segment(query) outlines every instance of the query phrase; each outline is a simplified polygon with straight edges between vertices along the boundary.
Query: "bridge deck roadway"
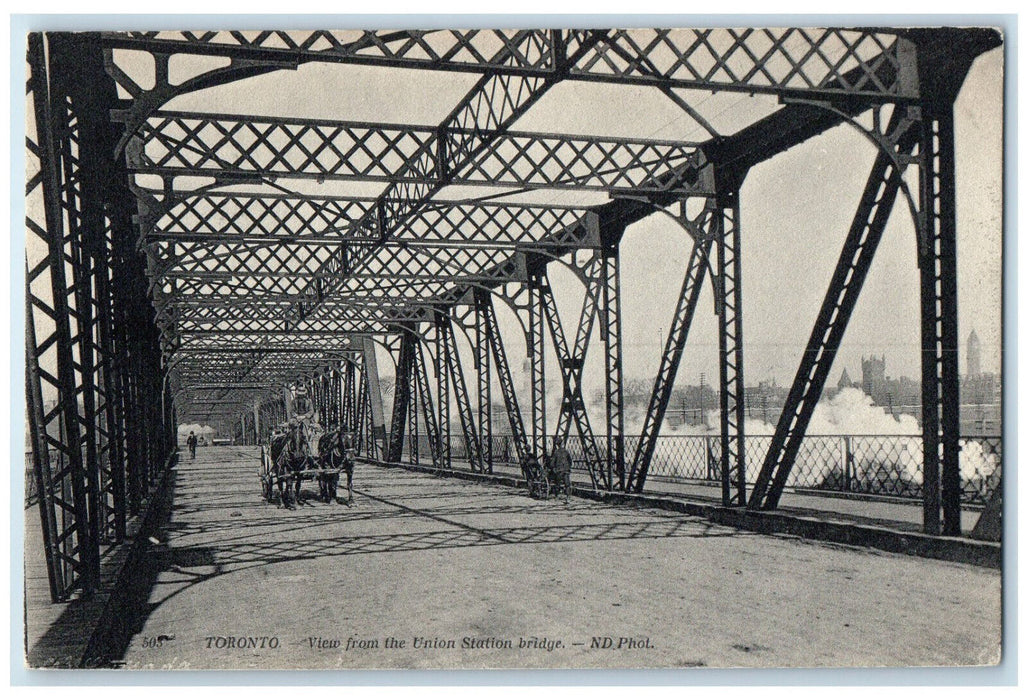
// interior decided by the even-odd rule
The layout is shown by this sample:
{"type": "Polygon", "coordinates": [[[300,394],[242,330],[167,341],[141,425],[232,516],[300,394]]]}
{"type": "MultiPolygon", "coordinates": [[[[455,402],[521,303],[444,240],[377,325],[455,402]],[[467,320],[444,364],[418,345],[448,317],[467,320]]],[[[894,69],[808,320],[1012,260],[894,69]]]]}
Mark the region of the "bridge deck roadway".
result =
{"type": "Polygon", "coordinates": [[[263,503],[258,492],[256,448],[202,448],[195,461],[184,460],[175,469],[170,520],[148,553],[150,589],[122,659],[127,668],[440,668],[932,665],[991,663],[1000,659],[1000,572],[991,569],[744,532],[668,511],[613,506],[573,498],[571,504],[531,500],[520,490],[361,464],[355,472],[356,498],[351,506],[313,502],[291,511],[263,503]],[[561,643],[558,648],[518,648],[533,637],[561,643]],[[312,648],[312,638],[319,638],[340,648],[312,648]],[[389,637],[403,642],[403,648],[385,648],[389,637]],[[453,640],[454,648],[440,648],[439,640],[453,640]],[[644,648],[629,648],[624,636],[644,648]]]}

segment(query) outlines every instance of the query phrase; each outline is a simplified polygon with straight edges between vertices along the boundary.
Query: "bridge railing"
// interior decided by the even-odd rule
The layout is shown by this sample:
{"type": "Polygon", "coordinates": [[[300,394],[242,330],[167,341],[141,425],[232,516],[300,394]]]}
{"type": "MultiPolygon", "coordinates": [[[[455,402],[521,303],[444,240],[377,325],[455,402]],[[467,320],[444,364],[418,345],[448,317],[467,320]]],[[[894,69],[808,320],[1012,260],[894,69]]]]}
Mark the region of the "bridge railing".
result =
{"type": "MultiPolygon", "coordinates": [[[[804,439],[787,483],[789,488],[819,492],[828,495],[861,495],[920,500],[923,494],[923,451],[921,435],[811,435],[804,439]]],[[[675,435],[658,437],[647,478],[653,481],[720,484],[720,439],[715,435],[675,435]]],[[[981,505],[985,503],[1000,480],[1002,472],[1002,438],[994,435],[962,437],[960,461],[963,503],[981,505]]],[[[769,449],[772,436],[754,435],[745,437],[747,475],[755,476],[769,449]]],[[[511,435],[493,435],[491,449],[494,465],[516,467],[516,454],[511,435]]],[[[463,435],[450,434],[450,455],[455,468],[461,468],[469,453],[463,435]]],[[[567,445],[577,472],[586,473],[587,467],[581,440],[570,436],[567,445]]],[[[418,463],[431,463],[431,451],[426,436],[419,436],[418,463]]],[[[625,453],[631,456],[638,445],[639,436],[625,436],[625,453]]],[[[606,454],[606,440],[598,436],[597,441],[602,453],[606,454]]],[[[405,447],[403,461],[411,461],[409,447],[405,447]]],[[[547,449],[551,449],[553,438],[547,437],[547,449]]]]}

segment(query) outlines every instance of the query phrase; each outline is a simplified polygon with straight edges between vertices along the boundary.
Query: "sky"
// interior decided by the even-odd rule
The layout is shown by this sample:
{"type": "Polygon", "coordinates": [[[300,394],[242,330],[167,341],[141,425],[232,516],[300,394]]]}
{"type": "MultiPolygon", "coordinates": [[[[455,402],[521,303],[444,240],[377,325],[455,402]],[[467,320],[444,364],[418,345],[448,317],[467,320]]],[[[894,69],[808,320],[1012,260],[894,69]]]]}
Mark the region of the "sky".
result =
{"type": "MultiPolygon", "coordinates": [[[[770,379],[786,385],[792,381],[876,151],[854,128],[842,125],[752,168],[741,191],[741,212],[744,362],[747,385],[770,379]]],[[[976,60],[956,105],[959,324],[962,352],[969,332],[975,329],[982,342],[982,369],[998,373],[1001,361],[1002,49],[994,50],[976,60]]],[[[175,98],[165,108],[437,125],[474,83],[474,75],[313,64],[175,98]]],[[[919,299],[914,228],[904,200],[897,202],[828,382],[834,384],[844,368],[858,378],[862,355],[886,355],[888,376],[919,376],[919,299]]],[[[683,231],[666,216],[655,214],[628,228],[621,245],[625,376],[646,379],[655,374],[691,245],[683,231]]],[[[702,141],[708,136],[684,111],[656,89],[568,81],[553,88],[514,125],[514,129],[702,141]]],[[[777,108],[773,97],[682,90],[678,93],[723,132],[729,133],[777,108]]],[[[700,372],[715,383],[717,374],[716,321],[709,281],[704,290],[678,376],[678,384],[698,384],[700,372]]],[[[573,336],[582,296],[581,284],[558,265],[550,265],[550,276],[568,335],[573,336]]],[[[500,306],[499,317],[513,365],[519,367],[525,355],[512,315],[500,306]]],[[[586,392],[602,387],[603,365],[597,332],[586,368],[586,392]]],[[[382,186],[347,185],[337,185],[349,193],[371,194],[382,186]]],[[[600,204],[605,197],[592,194],[577,200],[584,204],[600,204]]],[[[550,361],[551,386],[559,386],[556,369],[550,361]]],[[[379,359],[383,375],[391,371],[385,357],[379,359]]],[[[536,192],[531,200],[555,196],[550,192],[536,192]]],[[[461,340],[462,354],[469,359],[471,349],[461,340]]]]}
{"type": "MultiPolygon", "coordinates": [[[[876,151],[855,129],[843,125],[754,167],[744,183],[740,198],[741,211],[744,360],[747,383],[775,377],[779,384],[791,382],[826,290],[876,151]]],[[[982,340],[982,370],[1000,372],[1002,142],[1001,125],[1002,53],[997,49],[977,60],[956,105],[958,316],[962,352],[968,335],[973,328],[982,340]]],[[[829,379],[834,384],[845,366],[858,377],[861,355],[885,355],[889,376],[919,376],[919,287],[913,221],[904,200],[896,203],[829,379]]],[[[623,304],[626,336],[643,357],[631,365],[632,373],[653,374],[683,275],[683,265],[691,245],[667,217],[654,215],[630,228],[622,242],[623,304]]],[[[717,338],[712,296],[708,284],[692,329],[679,377],[686,383],[698,383],[699,372],[717,376],[717,338]]],[[[966,357],[961,356],[961,373],[966,369],[966,357]]]]}

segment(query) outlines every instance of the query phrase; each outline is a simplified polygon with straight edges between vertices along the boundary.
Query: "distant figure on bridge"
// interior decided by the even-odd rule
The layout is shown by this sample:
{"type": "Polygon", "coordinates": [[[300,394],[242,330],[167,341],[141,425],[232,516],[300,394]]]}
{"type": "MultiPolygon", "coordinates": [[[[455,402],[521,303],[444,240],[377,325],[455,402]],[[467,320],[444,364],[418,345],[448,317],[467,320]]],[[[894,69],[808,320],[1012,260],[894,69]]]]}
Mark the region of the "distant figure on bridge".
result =
{"type": "Polygon", "coordinates": [[[571,479],[572,459],[570,454],[566,447],[566,440],[559,441],[550,455],[547,467],[550,473],[550,479],[554,485],[559,485],[564,493],[564,501],[566,505],[569,502],[571,490],[571,479]]]}
{"type": "Polygon", "coordinates": [[[526,481],[530,498],[546,498],[548,491],[548,484],[545,473],[536,456],[529,452],[524,455],[521,462],[522,473],[526,481]]]}
{"type": "Polygon", "coordinates": [[[190,454],[190,458],[191,460],[195,459],[196,451],[198,440],[196,436],[192,430],[187,439],[187,444],[190,454]]]}

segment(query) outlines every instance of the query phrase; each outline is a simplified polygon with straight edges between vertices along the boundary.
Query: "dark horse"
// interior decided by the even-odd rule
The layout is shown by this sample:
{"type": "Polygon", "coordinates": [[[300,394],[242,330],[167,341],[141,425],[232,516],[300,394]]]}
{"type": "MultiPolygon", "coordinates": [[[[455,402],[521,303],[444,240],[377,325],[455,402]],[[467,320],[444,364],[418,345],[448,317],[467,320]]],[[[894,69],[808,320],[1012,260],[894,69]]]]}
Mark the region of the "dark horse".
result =
{"type": "Polygon", "coordinates": [[[331,470],[333,473],[322,473],[319,477],[319,488],[322,499],[327,503],[336,499],[339,477],[339,473],[334,470],[343,470],[346,474],[347,480],[346,485],[348,493],[347,504],[352,503],[352,479],[354,466],[353,457],[354,444],[352,435],[344,427],[326,432],[318,439],[318,452],[322,470],[331,470]]]}
{"type": "Polygon", "coordinates": [[[300,503],[301,480],[297,474],[307,468],[312,458],[309,453],[309,447],[303,424],[295,424],[288,427],[284,433],[273,434],[270,439],[271,478],[277,483],[282,505],[287,507],[294,503],[300,503]],[[294,494],[290,493],[290,481],[295,485],[294,494]]]}

